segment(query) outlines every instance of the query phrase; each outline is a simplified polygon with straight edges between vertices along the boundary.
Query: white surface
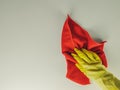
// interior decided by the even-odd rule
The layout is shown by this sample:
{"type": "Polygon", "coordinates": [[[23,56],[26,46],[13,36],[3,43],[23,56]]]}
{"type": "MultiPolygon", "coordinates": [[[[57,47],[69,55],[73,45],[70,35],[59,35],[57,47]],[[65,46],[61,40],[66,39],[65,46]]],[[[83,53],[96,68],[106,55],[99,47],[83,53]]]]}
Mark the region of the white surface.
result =
{"type": "Polygon", "coordinates": [[[70,81],[65,78],[66,70],[66,63],[64,58],[61,53],[61,31],[67,14],[70,14],[73,19],[81,25],[88,30],[88,31],[94,38],[98,38],[103,40],[107,40],[105,47],[106,57],[107,55],[109,66],[109,70],[114,73],[117,77],[120,77],[119,67],[120,63],[119,51],[120,49],[120,39],[119,41],[120,35],[120,0],[0,0],[0,90],[101,90],[94,84],[86,86],[82,86],[70,81]]]}

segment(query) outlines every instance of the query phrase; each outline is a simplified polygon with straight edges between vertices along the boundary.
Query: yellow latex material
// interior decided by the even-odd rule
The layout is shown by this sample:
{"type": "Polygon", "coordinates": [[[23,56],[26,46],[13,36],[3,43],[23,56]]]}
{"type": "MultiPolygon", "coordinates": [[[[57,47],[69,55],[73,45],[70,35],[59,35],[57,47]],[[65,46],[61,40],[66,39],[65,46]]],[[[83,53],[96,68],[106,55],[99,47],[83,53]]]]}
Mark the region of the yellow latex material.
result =
{"type": "Polygon", "coordinates": [[[78,50],[76,47],[74,50],[76,53],[72,53],[70,54],[74,57],[73,58],[78,62],[75,64],[77,68],[81,71],[90,79],[95,81],[102,89],[103,90],[120,90],[120,81],[116,78],[110,73],[106,70],[106,69],[102,64],[101,60],[97,54],[91,51],[89,51],[85,49],[78,50]]]}

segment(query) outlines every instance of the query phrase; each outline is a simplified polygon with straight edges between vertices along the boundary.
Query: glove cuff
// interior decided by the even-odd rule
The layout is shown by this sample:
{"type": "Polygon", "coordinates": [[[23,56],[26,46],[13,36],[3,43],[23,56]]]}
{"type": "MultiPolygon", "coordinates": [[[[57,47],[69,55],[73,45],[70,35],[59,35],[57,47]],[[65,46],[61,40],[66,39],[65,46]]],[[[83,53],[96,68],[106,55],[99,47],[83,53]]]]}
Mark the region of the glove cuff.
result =
{"type": "Polygon", "coordinates": [[[119,88],[120,86],[119,86],[120,85],[120,81],[116,77],[113,76],[113,74],[110,73],[110,72],[107,72],[105,74],[103,74],[103,76],[101,76],[101,77],[95,80],[96,83],[98,84],[99,86],[102,87],[102,90],[119,90],[119,88]],[[119,81],[119,83],[118,82],[119,81]],[[119,85],[118,84],[119,84],[119,85]],[[119,86],[119,87],[118,86],[119,86]]]}

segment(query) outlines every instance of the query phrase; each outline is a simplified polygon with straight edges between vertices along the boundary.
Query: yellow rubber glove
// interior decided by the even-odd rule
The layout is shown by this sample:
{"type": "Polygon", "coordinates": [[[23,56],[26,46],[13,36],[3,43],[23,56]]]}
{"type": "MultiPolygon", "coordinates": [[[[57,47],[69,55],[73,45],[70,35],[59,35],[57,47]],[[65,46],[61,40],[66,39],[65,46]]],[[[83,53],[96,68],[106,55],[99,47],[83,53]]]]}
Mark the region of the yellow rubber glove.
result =
{"type": "Polygon", "coordinates": [[[73,57],[77,62],[76,64],[75,64],[77,68],[81,71],[90,79],[95,81],[102,89],[103,90],[120,90],[120,81],[116,78],[110,73],[106,70],[106,69],[102,64],[101,60],[97,54],[91,51],[89,51],[85,49],[78,50],[76,47],[74,50],[76,53],[75,55],[75,53],[71,53],[71,54],[73,57]]]}

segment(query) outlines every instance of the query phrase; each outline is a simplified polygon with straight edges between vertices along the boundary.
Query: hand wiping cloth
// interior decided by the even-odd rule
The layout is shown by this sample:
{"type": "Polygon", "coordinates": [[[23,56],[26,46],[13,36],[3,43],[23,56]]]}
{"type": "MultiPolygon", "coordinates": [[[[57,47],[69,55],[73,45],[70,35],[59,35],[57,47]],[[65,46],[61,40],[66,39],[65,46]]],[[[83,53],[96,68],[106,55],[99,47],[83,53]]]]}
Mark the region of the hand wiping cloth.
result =
{"type": "Polygon", "coordinates": [[[90,82],[89,78],[75,66],[76,62],[72,56],[71,57],[71,52],[75,53],[74,52],[74,48],[78,48],[79,49],[84,48],[91,51],[95,52],[100,57],[102,61],[102,63],[106,68],[107,66],[107,62],[105,54],[103,50],[104,46],[104,42],[99,42],[99,43],[93,40],[87,31],[84,29],[74,21],[69,17],[71,16],[68,16],[64,24],[62,32],[62,38],[61,42],[62,48],[62,52],[66,59],[67,65],[67,72],[66,77],[71,80],[77,83],[84,85],[89,84],[90,82]]]}

